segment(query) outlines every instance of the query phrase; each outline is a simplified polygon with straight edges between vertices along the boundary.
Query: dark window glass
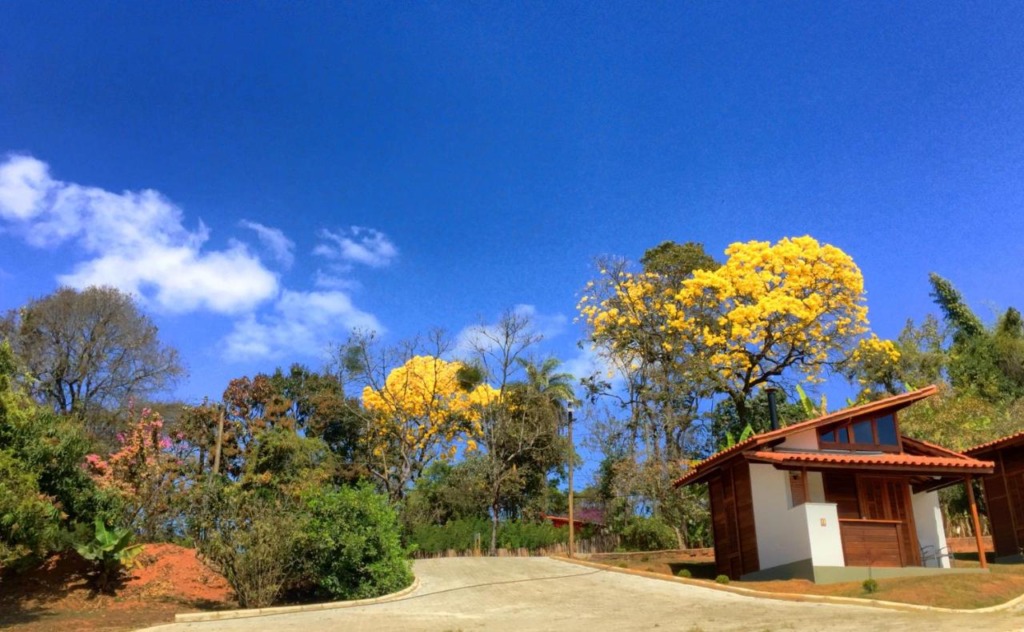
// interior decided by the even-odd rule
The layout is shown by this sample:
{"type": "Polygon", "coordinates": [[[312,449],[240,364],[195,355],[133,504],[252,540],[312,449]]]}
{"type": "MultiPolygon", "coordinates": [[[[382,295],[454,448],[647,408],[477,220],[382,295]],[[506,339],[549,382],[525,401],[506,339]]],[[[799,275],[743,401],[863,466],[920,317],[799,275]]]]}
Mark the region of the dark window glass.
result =
{"type": "Polygon", "coordinates": [[[829,432],[822,433],[820,437],[820,441],[826,443],[835,443],[835,436],[833,431],[827,431],[829,432]]]}
{"type": "Polygon", "coordinates": [[[848,428],[844,426],[844,427],[838,429],[838,433],[837,435],[839,443],[849,443],[848,428]]]}
{"type": "Polygon", "coordinates": [[[895,423],[892,415],[888,415],[876,420],[878,439],[879,444],[884,445],[898,445],[895,423]]]}
{"type": "Polygon", "coordinates": [[[868,421],[863,421],[853,424],[853,429],[854,443],[861,444],[874,444],[874,439],[872,429],[872,423],[869,419],[868,421]]]}

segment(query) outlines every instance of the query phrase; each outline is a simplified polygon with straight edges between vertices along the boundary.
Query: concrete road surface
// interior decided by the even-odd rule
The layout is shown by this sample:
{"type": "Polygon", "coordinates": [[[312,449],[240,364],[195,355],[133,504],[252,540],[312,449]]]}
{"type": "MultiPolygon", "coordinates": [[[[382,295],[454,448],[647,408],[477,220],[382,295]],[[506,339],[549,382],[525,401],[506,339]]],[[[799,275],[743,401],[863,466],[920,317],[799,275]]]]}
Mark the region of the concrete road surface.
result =
{"type": "Polygon", "coordinates": [[[948,614],[928,612],[904,612],[857,606],[789,602],[748,597],[701,587],[599,570],[544,558],[458,558],[417,561],[414,569],[421,582],[420,588],[402,600],[359,607],[231,620],[159,626],[148,630],[166,632],[253,631],[257,630],[311,632],[323,630],[467,631],[478,630],[518,632],[536,630],[599,632],[624,630],[737,631],[896,631],[961,632],[966,629],[993,632],[1024,630],[1024,610],[982,614],[948,614]]]}

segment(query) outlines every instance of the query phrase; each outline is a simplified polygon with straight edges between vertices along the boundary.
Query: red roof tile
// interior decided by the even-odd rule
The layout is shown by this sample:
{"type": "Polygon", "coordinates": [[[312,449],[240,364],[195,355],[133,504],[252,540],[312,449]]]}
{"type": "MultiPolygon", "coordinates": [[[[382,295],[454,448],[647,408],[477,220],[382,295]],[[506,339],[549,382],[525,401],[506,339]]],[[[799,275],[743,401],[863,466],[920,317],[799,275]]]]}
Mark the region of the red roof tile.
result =
{"type": "Polygon", "coordinates": [[[717,464],[738,453],[775,442],[780,442],[788,435],[836,422],[847,420],[858,416],[867,415],[881,411],[895,411],[937,393],[938,389],[934,384],[921,389],[861,405],[844,409],[813,419],[775,430],[759,434],[715,454],[694,465],[681,477],[674,482],[675,487],[692,482],[717,464]]]}
{"type": "Polygon", "coordinates": [[[955,451],[921,439],[913,438],[904,436],[901,437],[904,449],[910,447],[926,454],[937,455],[942,455],[952,457],[962,457],[964,453],[960,453],[955,451]]]}
{"type": "Polygon", "coordinates": [[[964,453],[973,456],[986,453],[993,452],[1001,448],[1007,447],[1024,442],[1024,430],[992,441],[978,445],[964,451],[964,453]]]}
{"type": "Polygon", "coordinates": [[[870,466],[899,469],[908,468],[925,471],[944,470],[977,470],[983,473],[992,473],[995,464],[988,461],[982,461],[962,456],[952,457],[921,456],[906,454],[878,454],[819,452],[789,452],[757,451],[747,455],[748,460],[772,463],[787,464],[794,464],[870,466]]]}

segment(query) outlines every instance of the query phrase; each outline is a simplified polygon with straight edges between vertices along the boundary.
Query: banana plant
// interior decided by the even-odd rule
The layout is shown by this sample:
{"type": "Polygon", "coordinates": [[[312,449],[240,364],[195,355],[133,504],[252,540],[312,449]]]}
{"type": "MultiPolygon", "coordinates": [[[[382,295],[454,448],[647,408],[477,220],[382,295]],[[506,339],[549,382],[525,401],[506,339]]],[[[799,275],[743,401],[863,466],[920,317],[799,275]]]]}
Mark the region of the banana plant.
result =
{"type": "Polygon", "coordinates": [[[816,403],[806,392],[799,383],[795,387],[798,394],[803,411],[807,418],[812,418],[825,415],[827,414],[827,403],[826,396],[822,394],[820,404],[816,403]]]}
{"type": "Polygon", "coordinates": [[[117,578],[123,568],[130,567],[136,556],[142,551],[142,544],[131,544],[132,532],[126,528],[108,528],[98,516],[95,520],[95,530],[93,538],[87,541],[75,544],[75,550],[86,560],[94,563],[96,572],[95,579],[97,587],[100,591],[105,591],[109,588],[111,581],[117,578]]]}

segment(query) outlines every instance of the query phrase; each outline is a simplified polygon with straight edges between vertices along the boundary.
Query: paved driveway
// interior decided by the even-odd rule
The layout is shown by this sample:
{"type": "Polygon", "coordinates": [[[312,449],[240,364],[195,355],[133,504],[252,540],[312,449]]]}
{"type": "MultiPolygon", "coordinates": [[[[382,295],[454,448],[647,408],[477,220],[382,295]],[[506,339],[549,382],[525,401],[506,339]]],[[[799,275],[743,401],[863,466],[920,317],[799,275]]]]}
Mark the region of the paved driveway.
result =
{"type": "Polygon", "coordinates": [[[415,571],[422,581],[419,589],[402,600],[361,607],[212,622],[167,625],[149,629],[170,632],[229,630],[252,630],[312,632],[322,630],[468,631],[473,630],[507,631],[544,630],[597,632],[625,630],[736,631],[845,631],[922,630],[930,632],[1024,630],[1024,611],[983,614],[947,614],[927,612],[902,612],[855,606],[790,602],[753,598],[696,586],[604,571],[544,558],[459,558],[416,562],[415,571]]]}

